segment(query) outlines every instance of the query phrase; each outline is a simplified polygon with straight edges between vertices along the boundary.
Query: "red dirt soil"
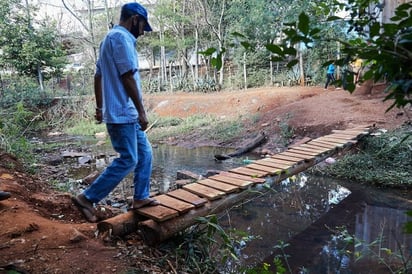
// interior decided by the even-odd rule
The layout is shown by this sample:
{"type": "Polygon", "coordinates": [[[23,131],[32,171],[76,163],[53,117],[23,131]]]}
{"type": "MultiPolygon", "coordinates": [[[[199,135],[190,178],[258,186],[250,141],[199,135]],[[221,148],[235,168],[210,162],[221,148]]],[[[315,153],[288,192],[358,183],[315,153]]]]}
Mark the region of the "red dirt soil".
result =
{"type": "MultiPolygon", "coordinates": [[[[7,273],[6,269],[19,269],[21,273],[124,273],[131,269],[145,271],[149,273],[174,273],[170,263],[161,270],[155,263],[161,257],[167,256],[155,248],[146,246],[137,235],[131,235],[125,239],[111,239],[107,241],[95,236],[96,224],[87,223],[72,204],[69,194],[54,191],[45,178],[39,178],[25,173],[18,160],[7,154],[0,152],[0,189],[11,193],[13,197],[0,202],[0,273],[7,273]]],[[[384,113],[391,102],[382,103],[383,95],[379,90],[367,95],[359,90],[352,95],[345,91],[332,89],[325,91],[319,87],[292,87],[288,88],[265,88],[243,91],[219,92],[208,94],[195,94],[189,93],[147,95],[145,100],[149,110],[155,112],[160,116],[186,117],[195,114],[209,114],[221,117],[237,117],[242,118],[259,117],[258,122],[245,124],[245,131],[252,137],[257,131],[264,130],[269,137],[279,135],[279,122],[286,121],[294,129],[296,141],[304,137],[316,137],[330,133],[332,129],[345,129],[360,125],[374,125],[387,129],[394,129],[407,121],[407,116],[411,117],[411,110],[404,111],[397,109],[384,113]]],[[[173,143],[183,145],[215,144],[215,141],[195,139],[196,133],[177,139],[173,139],[173,143]]],[[[231,147],[241,145],[245,139],[240,137],[230,142],[231,147]]],[[[269,149],[276,149],[273,140],[264,145],[269,149]]]]}

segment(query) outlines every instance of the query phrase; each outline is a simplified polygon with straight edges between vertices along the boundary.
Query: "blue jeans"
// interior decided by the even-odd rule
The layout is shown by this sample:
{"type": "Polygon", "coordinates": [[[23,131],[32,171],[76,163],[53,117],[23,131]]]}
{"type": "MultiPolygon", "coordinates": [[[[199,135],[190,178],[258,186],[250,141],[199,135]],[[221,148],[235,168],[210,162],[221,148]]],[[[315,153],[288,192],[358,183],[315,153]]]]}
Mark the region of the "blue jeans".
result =
{"type": "Polygon", "coordinates": [[[133,169],[134,171],[134,191],[133,200],[142,200],[149,197],[150,189],[150,180],[152,169],[152,148],[145,132],[141,130],[138,123],[132,124],[108,124],[106,125],[114,150],[120,154],[120,157],[116,158],[104,171],[83,193],[88,200],[94,203],[98,202],[107,196],[133,169]]]}

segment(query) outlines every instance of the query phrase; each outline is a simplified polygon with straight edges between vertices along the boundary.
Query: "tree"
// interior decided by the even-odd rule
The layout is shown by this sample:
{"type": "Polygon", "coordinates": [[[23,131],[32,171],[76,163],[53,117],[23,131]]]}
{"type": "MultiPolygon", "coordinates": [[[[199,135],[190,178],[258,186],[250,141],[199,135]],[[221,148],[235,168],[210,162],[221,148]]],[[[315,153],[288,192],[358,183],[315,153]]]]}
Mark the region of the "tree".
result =
{"type": "MultiPolygon", "coordinates": [[[[408,2],[400,5],[396,8],[394,16],[387,22],[381,22],[380,15],[385,6],[380,5],[378,1],[349,0],[344,3],[337,1],[333,2],[332,9],[346,11],[347,17],[332,15],[326,19],[331,24],[345,24],[347,28],[348,39],[343,40],[337,38],[321,36],[321,31],[314,22],[311,22],[309,16],[304,13],[300,15],[298,21],[289,24],[285,30],[286,38],[281,46],[271,47],[271,51],[281,58],[285,58],[296,51],[288,45],[298,42],[304,43],[308,48],[312,48],[321,43],[333,41],[341,45],[341,54],[325,63],[324,65],[334,62],[345,69],[342,75],[341,83],[345,89],[351,92],[355,90],[354,76],[356,72],[349,70],[356,59],[362,59],[368,71],[359,77],[359,83],[370,80],[377,81],[385,81],[389,84],[385,90],[387,94],[385,100],[392,100],[393,104],[389,108],[397,107],[401,108],[412,104],[411,94],[412,90],[412,52],[412,3],[408,2]]],[[[330,7],[323,9],[324,14],[330,14],[330,7]]],[[[288,64],[291,66],[297,63],[296,58],[288,64]]]]}
{"type": "Polygon", "coordinates": [[[42,22],[37,22],[33,20],[34,16],[32,14],[35,10],[28,6],[23,6],[17,1],[11,2],[3,0],[4,4],[2,12],[2,19],[0,22],[0,47],[2,51],[0,64],[4,67],[8,67],[14,70],[20,74],[30,76],[37,79],[42,90],[43,88],[43,77],[49,77],[53,74],[59,74],[66,63],[65,53],[62,48],[58,35],[53,24],[42,22]]]}

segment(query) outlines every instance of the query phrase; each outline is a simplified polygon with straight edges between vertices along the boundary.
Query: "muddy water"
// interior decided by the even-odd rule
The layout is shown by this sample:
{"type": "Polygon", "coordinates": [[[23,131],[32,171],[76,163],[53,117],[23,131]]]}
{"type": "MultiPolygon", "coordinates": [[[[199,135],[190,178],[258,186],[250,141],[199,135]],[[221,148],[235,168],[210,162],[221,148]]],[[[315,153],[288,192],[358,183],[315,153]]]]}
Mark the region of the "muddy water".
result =
{"type": "MultiPolygon", "coordinates": [[[[270,191],[246,203],[220,215],[220,224],[228,230],[234,229],[248,233],[249,237],[238,239],[237,248],[239,261],[231,261],[222,267],[222,273],[240,273],[242,268],[260,267],[264,261],[275,274],[274,258],[281,258],[283,266],[293,273],[390,273],[385,262],[395,262],[392,269],[399,269],[399,259],[394,259],[400,252],[400,245],[405,258],[412,255],[412,237],[402,233],[402,226],[407,220],[405,211],[412,208],[412,202],[385,190],[363,187],[358,184],[301,174],[276,186],[270,191]],[[358,244],[349,243],[342,232],[345,228],[350,235],[354,235],[358,244]],[[280,241],[287,243],[281,249],[280,241]]],[[[214,154],[227,154],[233,151],[207,147],[192,149],[161,145],[154,148],[154,165],[152,179],[153,191],[166,192],[174,181],[178,170],[186,170],[199,174],[205,174],[209,170],[227,170],[244,164],[253,159],[253,155],[237,158],[222,162],[215,162],[214,154]]],[[[96,160],[89,165],[77,166],[71,172],[71,176],[80,178],[95,170],[102,170],[114,154],[108,146],[92,152],[96,160]],[[107,155],[101,158],[96,155],[107,155]]],[[[109,198],[112,204],[131,196],[132,190],[131,175],[119,185],[109,198]]]]}

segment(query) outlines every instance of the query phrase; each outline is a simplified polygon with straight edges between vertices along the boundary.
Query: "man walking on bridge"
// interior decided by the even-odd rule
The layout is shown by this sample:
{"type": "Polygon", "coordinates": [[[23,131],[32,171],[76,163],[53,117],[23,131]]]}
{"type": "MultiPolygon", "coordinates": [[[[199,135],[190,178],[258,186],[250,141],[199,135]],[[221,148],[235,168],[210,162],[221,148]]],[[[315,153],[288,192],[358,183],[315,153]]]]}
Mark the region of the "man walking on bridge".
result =
{"type": "Polygon", "coordinates": [[[148,17],[146,9],[138,3],[134,2],[122,5],[120,21],[105,37],[100,46],[100,51],[96,66],[95,81],[96,120],[100,123],[105,122],[114,149],[120,154],[88,188],[83,193],[71,198],[89,222],[96,222],[98,219],[92,203],[97,203],[108,195],[130,172],[134,170],[134,193],[132,206],[134,209],[146,206],[160,204],[155,200],[149,197],[151,171],[152,173],[152,149],[145,132],[148,122],[142,100],[142,92],[140,78],[138,70],[138,58],[136,48],[137,38],[152,29],[148,22],[148,17]]]}

